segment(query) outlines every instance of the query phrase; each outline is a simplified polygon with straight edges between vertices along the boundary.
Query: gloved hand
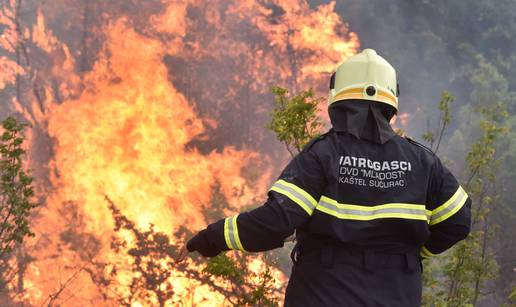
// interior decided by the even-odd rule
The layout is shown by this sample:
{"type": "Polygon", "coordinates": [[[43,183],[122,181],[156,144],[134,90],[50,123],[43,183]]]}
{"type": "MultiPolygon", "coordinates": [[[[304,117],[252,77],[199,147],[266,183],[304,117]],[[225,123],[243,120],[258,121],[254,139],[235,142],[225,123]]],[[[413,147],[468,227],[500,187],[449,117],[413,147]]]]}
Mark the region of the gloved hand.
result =
{"type": "Polygon", "coordinates": [[[201,254],[206,257],[215,257],[222,251],[214,245],[209,239],[207,230],[202,230],[196,235],[188,241],[186,246],[189,252],[197,251],[201,254]]]}

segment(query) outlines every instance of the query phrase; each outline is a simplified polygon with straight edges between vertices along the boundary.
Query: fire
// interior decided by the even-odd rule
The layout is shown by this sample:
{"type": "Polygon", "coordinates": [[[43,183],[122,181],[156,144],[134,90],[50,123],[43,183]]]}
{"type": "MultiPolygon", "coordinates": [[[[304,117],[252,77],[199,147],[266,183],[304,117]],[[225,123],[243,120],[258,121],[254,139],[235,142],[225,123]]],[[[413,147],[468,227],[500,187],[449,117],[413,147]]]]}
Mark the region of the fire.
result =
{"type": "MultiPolygon", "coordinates": [[[[51,59],[49,66],[33,72],[39,97],[28,90],[26,101],[14,100],[11,106],[48,135],[53,150],[47,165],[38,165],[37,135],[32,135],[32,162],[37,173],[48,172],[48,182],[38,181],[38,189],[44,202],[33,222],[36,238],[28,243],[27,251],[34,258],[27,266],[24,277],[24,293],[18,300],[37,305],[47,302],[61,288],[65,289],[57,301],[63,306],[84,304],[117,305],[112,297],[104,297],[85,269],[91,261],[130,266],[128,254],[114,252],[110,245],[114,226],[113,218],[105,199],[107,195],[128,219],[134,221],[139,229],[146,230],[150,227],[171,237],[182,226],[195,231],[214,219],[204,213],[213,206],[223,206],[222,214],[233,214],[240,208],[261,203],[275,170],[268,153],[244,141],[235,145],[224,143],[226,130],[234,137],[245,132],[233,129],[243,121],[261,128],[268,113],[268,91],[272,84],[290,84],[295,88],[314,87],[324,94],[328,74],[336,63],[355,53],[358,47],[358,37],[349,31],[334,9],[335,2],[312,8],[303,0],[280,1],[266,5],[259,1],[210,1],[210,7],[197,0],[187,1],[163,0],[160,12],[151,14],[143,30],[134,25],[138,15],[115,18],[101,28],[102,46],[94,58],[91,69],[83,73],[77,72],[77,52],[49,27],[46,8],[39,8],[35,23],[27,32],[27,42],[51,59]],[[221,72],[214,74],[205,63],[217,65],[221,72]],[[246,89],[248,110],[244,109],[242,88],[246,89]],[[181,68],[178,63],[187,63],[187,69],[181,68]],[[57,91],[60,101],[55,100],[57,91]]],[[[205,304],[216,305],[225,303],[221,296],[174,270],[170,281],[179,297],[172,302],[190,305],[205,304]]],[[[6,68],[0,77],[0,89],[15,82],[15,76],[29,73],[10,59],[0,56],[0,66],[6,68]]],[[[269,136],[252,128],[246,131],[261,146],[269,136]]],[[[126,271],[118,277],[123,292],[132,272],[126,271]]],[[[255,258],[251,264],[253,270],[259,270],[261,262],[255,258]]],[[[7,24],[10,19],[5,9],[0,22],[7,24]]],[[[278,270],[274,274],[280,282],[286,279],[278,270]]],[[[140,306],[143,302],[135,301],[132,306],[140,306]]]]}
{"type": "MultiPolygon", "coordinates": [[[[120,20],[109,28],[108,44],[105,51],[113,56],[101,61],[84,77],[85,89],[79,99],[66,101],[62,104],[50,106],[48,114],[48,133],[56,139],[56,152],[52,166],[58,174],[52,177],[52,185],[59,188],[48,200],[49,206],[35,227],[45,229],[50,221],[58,229],[67,227],[56,213],[68,202],[72,201],[80,206],[85,218],[83,231],[90,233],[99,234],[102,248],[97,257],[106,257],[110,262],[110,234],[113,228],[111,216],[103,197],[108,194],[130,219],[144,229],[154,223],[156,230],[171,234],[180,225],[187,225],[192,229],[199,229],[206,224],[202,212],[211,201],[211,192],[217,182],[232,209],[257,200],[257,196],[264,190],[264,181],[258,181],[256,186],[250,186],[240,174],[244,165],[259,157],[256,153],[228,148],[220,153],[214,151],[204,156],[195,148],[187,149],[188,142],[203,133],[205,128],[202,120],[196,117],[195,110],[186,100],[167,80],[167,69],[161,60],[165,50],[159,42],[142,37],[129,28],[125,20],[120,20]]],[[[270,175],[266,170],[264,176],[270,175]]]]}
{"type": "Polygon", "coordinates": [[[390,123],[392,127],[396,130],[398,130],[403,134],[405,134],[405,131],[407,128],[411,119],[411,114],[406,112],[400,112],[392,118],[390,123]]]}
{"type": "MultiPolygon", "coordinates": [[[[114,55],[107,61],[101,61],[85,77],[86,89],[78,100],[67,101],[50,109],[49,118],[49,134],[56,137],[58,150],[55,157],[55,165],[60,171],[60,176],[52,179],[55,186],[63,185],[57,203],[74,196],[75,200],[86,204],[86,211],[91,212],[90,231],[97,233],[106,231],[109,214],[102,199],[104,194],[116,196],[115,202],[128,211],[128,217],[139,222],[142,227],[152,222],[161,231],[172,232],[174,225],[187,224],[199,229],[206,222],[201,219],[202,206],[209,203],[211,191],[215,182],[220,182],[223,190],[235,206],[242,205],[233,196],[235,186],[241,186],[244,180],[238,175],[243,165],[254,154],[229,148],[222,153],[213,152],[208,155],[201,155],[195,148],[187,149],[188,142],[205,131],[204,125],[182,94],[172,87],[167,79],[167,69],[161,61],[164,51],[162,45],[155,41],[143,38],[127,27],[125,21],[120,21],[109,28],[109,44],[106,51],[114,55]],[[110,77],[105,79],[98,76],[110,77]]],[[[252,201],[253,189],[247,189],[242,196],[244,201],[252,201]]]]}

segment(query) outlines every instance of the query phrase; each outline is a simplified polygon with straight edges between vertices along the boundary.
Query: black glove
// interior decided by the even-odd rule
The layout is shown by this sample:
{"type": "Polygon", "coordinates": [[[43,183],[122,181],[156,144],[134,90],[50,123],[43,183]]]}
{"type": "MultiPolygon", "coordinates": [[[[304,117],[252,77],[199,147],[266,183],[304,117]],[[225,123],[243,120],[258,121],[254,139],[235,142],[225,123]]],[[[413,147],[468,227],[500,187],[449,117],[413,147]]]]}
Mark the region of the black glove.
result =
{"type": "Polygon", "coordinates": [[[196,235],[187,242],[187,248],[189,252],[197,251],[201,254],[206,257],[215,257],[222,251],[217,247],[209,239],[207,230],[202,230],[196,235]]]}

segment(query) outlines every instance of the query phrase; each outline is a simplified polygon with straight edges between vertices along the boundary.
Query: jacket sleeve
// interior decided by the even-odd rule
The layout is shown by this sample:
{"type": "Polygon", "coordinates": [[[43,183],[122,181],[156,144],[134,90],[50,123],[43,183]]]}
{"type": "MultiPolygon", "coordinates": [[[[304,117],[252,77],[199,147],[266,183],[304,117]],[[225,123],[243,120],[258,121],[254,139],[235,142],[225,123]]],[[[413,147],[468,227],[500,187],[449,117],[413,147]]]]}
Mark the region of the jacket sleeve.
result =
{"type": "Polygon", "coordinates": [[[254,252],[269,250],[283,246],[285,238],[293,234],[296,228],[308,221],[322,193],[326,181],[322,167],[316,154],[309,150],[304,150],[291,161],[271,187],[268,193],[268,199],[264,205],[253,210],[220,220],[210,225],[189,241],[187,246],[190,251],[196,250],[206,256],[216,255],[224,250],[238,250],[254,252]]]}
{"type": "Polygon", "coordinates": [[[441,162],[436,156],[436,161],[434,167],[430,187],[429,201],[427,204],[427,208],[429,216],[429,224],[430,236],[421,249],[421,257],[426,258],[442,253],[461,240],[465,239],[470,231],[471,215],[470,211],[471,205],[471,201],[466,192],[460,185],[452,174],[441,162]]]}

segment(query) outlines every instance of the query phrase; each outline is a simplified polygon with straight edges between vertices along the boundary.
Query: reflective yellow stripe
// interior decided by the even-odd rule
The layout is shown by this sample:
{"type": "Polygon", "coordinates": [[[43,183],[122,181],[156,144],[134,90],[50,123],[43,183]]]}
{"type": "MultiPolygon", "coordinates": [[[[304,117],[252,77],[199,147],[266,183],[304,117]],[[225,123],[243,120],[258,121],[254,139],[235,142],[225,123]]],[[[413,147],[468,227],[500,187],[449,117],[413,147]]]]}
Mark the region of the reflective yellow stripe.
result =
{"type": "Polygon", "coordinates": [[[297,204],[309,214],[307,215],[311,215],[313,211],[309,208],[300,200],[290,193],[277,187],[273,186],[270,190],[275,191],[286,196],[297,204]]]}
{"type": "Polygon", "coordinates": [[[233,223],[234,236],[236,243],[238,249],[242,251],[246,251],[245,250],[242,245],[240,240],[238,232],[237,221],[238,215],[236,215],[233,219],[232,221],[233,223]]]}
{"type": "Polygon", "coordinates": [[[293,184],[281,179],[277,181],[277,183],[291,188],[305,197],[312,205],[314,208],[317,204],[317,201],[308,193],[294,184],[293,184]]]}
{"type": "Polygon", "coordinates": [[[463,207],[468,197],[467,193],[464,190],[460,185],[457,190],[451,198],[442,205],[433,210],[431,214],[430,221],[430,225],[434,225],[443,221],[447,219],[453,215],[463,207]]]}
{"type": "Polygon", "coordinates": [[[341,93],[332,98],[332,101],[335,101],[349,99],[363,99],[364,97],[363,93],[341,93]]]}
{"type": "Polygon", "coordinates": [[[378,95],[382,96],[391,100],[391,101],[395,101],[396,100],[396,96],[391,93],[387,91],[384,91],[380,89],[378,91],[378,95]]]}
{"type": "MultiPolygon", "coordinates": [[[[371,98],[365,94],[365,88],[352,88],[342,91],[332,98],[332,103],[339,100],[350,99],[358,99],[371,98]]],[[[377,99],[390,104],[397,104],[397,97],[390,92],[378,89],[377,95],[377,99]]]]}
{"type": "Polygon", "coordinates": [[[337,96],[341,94],[363,94],[364,90],[365,92],[364,88],[353,88],[345,90],[341,92],[340,92],[337,96]]]}
{"type": "Polygon", "coordinates": [[[317,201],[308,193],[302,189],[295,185],[284,180],[281,179],[274,183],[270,190],[277,192],[286,196],[291,200],[300,206],[303,210],[307,212],[308,215],[312,215],[314,209],[317,205],[317,201]]]}
{"type": "Polygon", "coordinates": [[[237,215],[233,217],[226,218],[224,224],[224,236],[226,244],[228,248],[234,250],[239,249],[237,250],[245,251],[241,242],[238,232],[237,219],[238,215],[237,215]]]}
{"type": "Polygon", "coordinates": [[[427,258],[432,257],[437,255],[435,254],[434,254],[428,250],[425,246],[422,246],[420,254],[423,258],[427,258]]]}
{"type": "Polygon", "coordinates": [[[230,239],[229,228],[229,219],[231,218],[226,218],[224,224],[224,236],[226,244],[229,249],[234,249],[233,245],[232,244],[230,239]]]}
{"type": "Polygon", "coordinates": [[[336,201],[325,196],[322,196],[316,209],[320,211],[336,217],[340,219],[359,220],[372,220],[382,218],[398,218],[428,221],[427,211],[425,205],[419,204],[397,203],[392,203],[374,206],[367,206],[347,204],[341,204],[336,201]]]}

